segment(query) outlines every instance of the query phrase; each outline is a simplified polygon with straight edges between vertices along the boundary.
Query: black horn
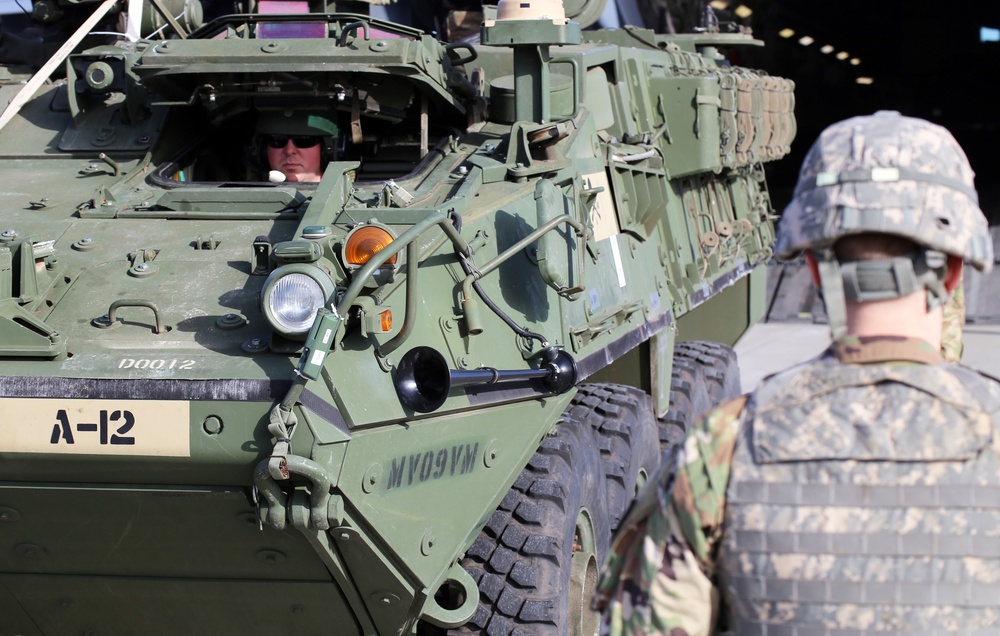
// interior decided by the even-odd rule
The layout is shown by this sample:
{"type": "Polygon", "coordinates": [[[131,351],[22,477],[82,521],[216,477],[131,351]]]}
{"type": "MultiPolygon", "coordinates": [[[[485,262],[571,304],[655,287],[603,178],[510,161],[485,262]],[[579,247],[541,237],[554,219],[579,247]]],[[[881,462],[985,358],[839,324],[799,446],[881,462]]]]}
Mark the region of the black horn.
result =
{"type": "Polygon", "coordinates": [[[543,361],[538,369],[504,370],[485,368],[470,370],[451,370],[443,354],[431,347],[419,346],[407,352],[400,361],[396,369],[395,385],[401,403],[416,412],[425,413],[433,412],[442,406],[452,388],[460,386],[483,385],[538,379],[549,393],[564,393],[576,384],[578,376],[577,366],[572,356],[563,350],[551,347],[542,352],[543,361]]]}

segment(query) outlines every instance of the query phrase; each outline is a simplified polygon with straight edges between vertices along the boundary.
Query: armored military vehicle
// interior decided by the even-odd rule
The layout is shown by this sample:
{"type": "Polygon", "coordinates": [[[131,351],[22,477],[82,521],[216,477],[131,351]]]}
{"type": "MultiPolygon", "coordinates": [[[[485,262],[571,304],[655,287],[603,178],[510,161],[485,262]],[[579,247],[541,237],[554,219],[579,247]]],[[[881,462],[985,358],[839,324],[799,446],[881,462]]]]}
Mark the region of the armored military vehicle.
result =
{"type": "MultiPolygon", "coordinates": [[[[731,345],[763,311],[764,263],[771,253],[773,215],[761,164],[784,155],[794,134],[791,82],[727,63],[722,49],[759,43],[739,32],[664,36],[643,29],[584,30],[560,8],[531,1],[501,5],[483,24],[480,44],[445,44],[415,29],[356,14],[260,14],[222,16],[183,38],[125,40],[67,56],[66,80],[45,84],[0,131],[0,634],[593,634],[597,619],[588,607],[601,561],[625,506],[694,413],[739,387],[731,345]],[[290,148],[321,153],[322,179],[297,181],[296,167],[275,170],[267,153],[290,148]]],[[[0,103],[11,102],[21,86],[3,85],[0,103]]]]}

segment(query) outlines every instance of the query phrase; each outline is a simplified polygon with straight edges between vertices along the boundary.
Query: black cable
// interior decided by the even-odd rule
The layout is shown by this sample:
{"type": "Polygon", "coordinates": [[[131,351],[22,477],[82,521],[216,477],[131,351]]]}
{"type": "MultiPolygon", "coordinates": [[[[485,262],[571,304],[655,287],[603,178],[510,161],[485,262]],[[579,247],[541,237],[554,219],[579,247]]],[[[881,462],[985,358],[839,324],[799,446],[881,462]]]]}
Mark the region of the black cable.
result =
{"type": "MultiPolygon", "coordinates": [[[[488,297],[477,280],[472,285],[477,294],[488,307],[519,336],[537,340],[544,346],[548,345],[547,340],[541,335],[519,325],[514,321],[497,305],[488,297]]],[[[472,275],[473,271],[472,266],[463,254],[456,252],[460,263],[467,276],[472,275]]],[[[456,231],[461,231],[462,224],[462,220],[459,214],[453,210],[449,210],[449,214],[456,231]]]]}

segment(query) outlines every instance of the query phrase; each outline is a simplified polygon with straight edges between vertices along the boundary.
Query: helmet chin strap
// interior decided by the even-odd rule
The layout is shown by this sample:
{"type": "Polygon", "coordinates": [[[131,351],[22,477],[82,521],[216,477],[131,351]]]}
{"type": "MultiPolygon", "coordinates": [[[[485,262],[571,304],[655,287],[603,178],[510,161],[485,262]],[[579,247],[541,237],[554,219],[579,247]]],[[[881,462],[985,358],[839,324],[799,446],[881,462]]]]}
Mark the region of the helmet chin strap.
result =
{"type": "Polygon", "coordinates": [[[846,335],[846,304],[843,280],[839,263],[837,262],[831,249],[813,251],[813,255],[816,260],[820,281],[821,290],[830,328],[832,340],[837,340],[846,335]]]}
{"type": "Polygon", "coordinates": [[[846,301],[863,302],[894,299],[912,294],[922,288],[927,290],[927,311],[931,310],[947,302],[949,295],[944,284],[947,268],[947,255],[937,250],[919,250],[910,254],[887,259],[856,261],[841,263],[837,261],[832,249],[812,251],[817,263],[823,297],[833,338],[838,339],[846,335],[846,301]]]}

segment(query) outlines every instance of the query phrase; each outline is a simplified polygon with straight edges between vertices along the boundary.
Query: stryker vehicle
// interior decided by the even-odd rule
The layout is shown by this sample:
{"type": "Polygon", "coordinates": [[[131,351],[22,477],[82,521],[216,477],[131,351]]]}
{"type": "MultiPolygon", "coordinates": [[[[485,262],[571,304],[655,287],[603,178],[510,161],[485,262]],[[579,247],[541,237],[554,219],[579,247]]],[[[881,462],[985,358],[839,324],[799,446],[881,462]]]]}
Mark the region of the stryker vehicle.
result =
{"type": "MultiPolygon", "coordinates": [[[[739,388],[731,345],[764,311],[765,261],[771,255],[774,216],[761,163],[784,156],[794,133],[791,82],[727,63],[721,48],[760,43],[739,32],[663,36],[647,30],[586,31],[559,7],[530,1],[502,3],[482,26],[481,43],[445,44],[416,29],[352,13],[221,16],[183,38],[123,41],[67,56],[66,80],[45,84],[0,131],[0,634],[594,634],[598,618],[588,606],[609,540],[629,501],[694,414],[739,388]],[[303,118],[324,122],[321,181],[300,183],[269,167],[263,122],[288,117],[288,143],[317,146],[291,128],[303,118]]],[[[0,104],[11,102],[22,86],[0,85],[0,104]]]]}

